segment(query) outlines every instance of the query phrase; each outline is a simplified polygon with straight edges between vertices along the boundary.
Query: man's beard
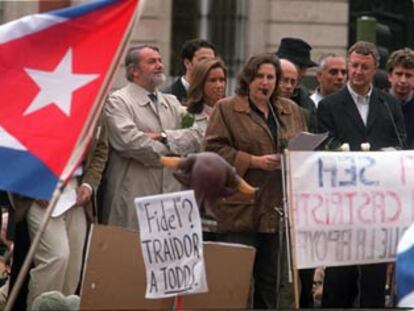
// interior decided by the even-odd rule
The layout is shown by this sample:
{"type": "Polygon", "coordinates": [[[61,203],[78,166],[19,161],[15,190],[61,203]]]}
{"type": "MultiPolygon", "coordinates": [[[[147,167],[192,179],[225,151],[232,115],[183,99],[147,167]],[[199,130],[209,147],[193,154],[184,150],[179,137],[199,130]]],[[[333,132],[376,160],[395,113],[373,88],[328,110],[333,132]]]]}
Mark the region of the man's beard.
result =
{"type": "Polygon", "coordinates": [[[153,74],[150,79],[154,85],[155,87],[159,87],[161,85],[166,81],[166,77],[164,73],[160,73],[156,74],[153,74]]]}

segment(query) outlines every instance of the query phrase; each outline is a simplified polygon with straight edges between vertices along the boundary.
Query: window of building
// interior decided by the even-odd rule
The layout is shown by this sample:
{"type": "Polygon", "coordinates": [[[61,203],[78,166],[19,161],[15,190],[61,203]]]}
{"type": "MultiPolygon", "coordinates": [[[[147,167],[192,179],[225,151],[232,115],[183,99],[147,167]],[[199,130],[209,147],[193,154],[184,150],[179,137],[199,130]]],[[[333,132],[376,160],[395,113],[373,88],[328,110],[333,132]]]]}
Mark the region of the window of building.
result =
{"type": "Polygon", "coordinates": [[[199,37],[200,19],[200,1],[188,0],[173,0],[172,19],[171,48],[170,76],[179,76],[183,74],[183,69],[180,60],[180,53],[183,43],[187,40],[194,38],[199,37]]]}
{"type": "Polygon", "coordinates": [[[186,40],[198,37],[208,39],[216,46],[219,56],[223,58],[229,70],[229,84],[231,88],[234,83],[234,79],[245,59],[244,46],[246,15],[246,0],[173,0],[172,24],[171,45],[171,53],[170,76],[178,76],[183,73],[181,64],[179,58],[180,51],[183,44],[186,40]]]}

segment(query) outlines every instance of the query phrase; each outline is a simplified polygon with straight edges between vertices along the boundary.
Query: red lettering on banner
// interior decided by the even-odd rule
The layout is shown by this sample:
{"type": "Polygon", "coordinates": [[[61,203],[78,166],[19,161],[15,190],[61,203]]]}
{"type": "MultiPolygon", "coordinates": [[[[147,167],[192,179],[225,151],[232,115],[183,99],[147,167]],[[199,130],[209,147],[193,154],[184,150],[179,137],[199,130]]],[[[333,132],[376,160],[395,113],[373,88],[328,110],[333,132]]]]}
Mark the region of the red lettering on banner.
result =
{"type": "MultiPolygon", "coordinates": [[[[403,205],[398,193],[391,191],[351,192],[336,192],[324,194],[314,193],[315,194],[303,193],[295,195],[295,204],[294,208],[295,218],[295,222],[297,226],[331,225],[378,224],[390,224],[399,222],[403,211],[403,205]]],[[[412,206],[412,216],[414,219],[414,189],[411,194],[412,206]]]]}
{"type": "Polygon", "coordinates": [[[325,201],[323,197],[323,196],[318,194],[314,194],[314,195],[318,200],[318,201],[312,209],[311,213],[314,224],[318,224],[325,225],[327,224],[327,213],[320,212],[322,215],[319,219],[316,212],[324,207],[326,211],[326,206],[327,200],[325,196],[325,201]]]}
{"type": "Polygon", "coordinates": [[[343,202],[342,198],[343,194],[339,192],[335,192],[337,193],[332,193],[330,197],[330,203],[327,209],[327,224],[343,223],[343,211],[342,209],[343,207],[343,202]]]}
{"type": "Polygon", "coordinates": [[[385,192],[390,199],[395,201],[395,204],[386,204],[387,206],[386,212],[390,212],[390,213],[384,222],[389,223],[398,222],[400,216],[402,211],[402,206],[400,197],[395,193],[390,191],[385,192]],[[394,213],[391,212],[394,210],[394,213]]]}
{"type": "Polygon", "coordinates": [[[381,191],[375,191],[373,192],[372,193],[372,201],[371,222],[372,224],[376,223],[377,217],[377,213],[379,214],[379,218],[380,222],[384,222],[385,216],[385,194],[381,191]]]}
{"type": "Polygon", "coordinates": [[[361,223],[365,224],[369,224],[370,222],[370,220],[362,216],[363,212],[364,209],[369,208],[369,205],[371,201],[370,196],[366,193],[364,192],[360,194],[365,198],[364,203],[358,207],[357,218],[361,223]]]}
{"type": "Polygon", "coordinates": [[[348,207],[349,205],[348,212],[348,220],[349,218],[348,224],[351,224],[351,226],[354,222],[353,214],[354,208],[354,202],[353,200],[356,195],[356,192],[348,192],[344,193],[344,195],[348,200],[349,202],[348,207]]]}

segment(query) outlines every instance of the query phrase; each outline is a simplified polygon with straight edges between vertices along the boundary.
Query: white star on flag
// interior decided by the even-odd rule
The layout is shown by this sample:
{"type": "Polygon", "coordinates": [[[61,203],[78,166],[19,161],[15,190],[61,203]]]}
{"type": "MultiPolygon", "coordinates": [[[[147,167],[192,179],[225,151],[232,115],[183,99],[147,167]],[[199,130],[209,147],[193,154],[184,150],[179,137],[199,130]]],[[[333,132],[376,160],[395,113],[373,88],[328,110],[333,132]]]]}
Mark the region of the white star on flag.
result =
{"type": "Polygon", "coordinates": [[[45,71],[25,68],[25,71],[40,88],[39,92],[24,113],[26,115],[52,104],[56,105],[61,111],[69,117],[70,116],[72,97],[72,93],[95,79],[100,75],[96,74],[76,74],[72,72],[72,50],[70,47],[60,62],[53,71],[45,71]]]}

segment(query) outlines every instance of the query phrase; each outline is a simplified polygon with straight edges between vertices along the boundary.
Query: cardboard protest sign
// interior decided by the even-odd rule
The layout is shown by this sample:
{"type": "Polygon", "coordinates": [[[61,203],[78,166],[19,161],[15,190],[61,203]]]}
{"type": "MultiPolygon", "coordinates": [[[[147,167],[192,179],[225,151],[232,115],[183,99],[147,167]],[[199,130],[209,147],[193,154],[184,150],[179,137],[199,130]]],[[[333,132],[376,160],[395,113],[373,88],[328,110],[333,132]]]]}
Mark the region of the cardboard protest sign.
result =
{"type": "MultiPolygon", "coordinates": [[[[139,236],[137,231],[116,227],[97,225],[92,225],[89,236],[81,290],[81,299],[80,310],[173,310],[174,298],[150,299],[145,299],[146,285],[145,268],[141,251],[139,236]]],[[[203,309],[244,309],[248,307],[249,291],[253,267],[255,248],[232,244],[207,242],[204,246],[204,253],[208,284],[210,288],[207,293],[188,295],[184,297],[184,309],[188,310],[203,309]]]]}
{"type": "Polygon", "coordinates": [[[209,290],[207,293],[203,293],[185,296],[183,306],[183,310],[218,309],[246,309],[249,305],[249,297],[255,253],[254,247],[237,244],[213,242],[204,242],[204,252],[209,290]]]}
{"type": "Polygon", "coordinates": [[[155,299],[145,299],[146,284],[145,279],[145,268],[139,244],[139,237],[137,231],[123,228],[99,225],[92,225],[89,236],[81,290],[81,297],[80,310],[171,310],[173,307],[173,298],[155,299]]]}
{"type": "Polygon", "coordinates": [[[198,208],[194,196],[194,191],[186,191],[136,198],[135,201],[140,232],[140,241],[146,269],[147,285],[146,298],[156,298],[169,297],[192,293],[199,293],[208,291],[206,279],[203,252],[201,224],[198,208]]]}
{"type": "Polygon", "coordinates": [[[299,269],[320,266],[333,266],[387,262],[394,260],[398,241],[406,229],[414,220],[414,152],[410,151],[386,152],[290,152],[288,156],[288,176],[290,217],[296,264],[299,269]]]}

